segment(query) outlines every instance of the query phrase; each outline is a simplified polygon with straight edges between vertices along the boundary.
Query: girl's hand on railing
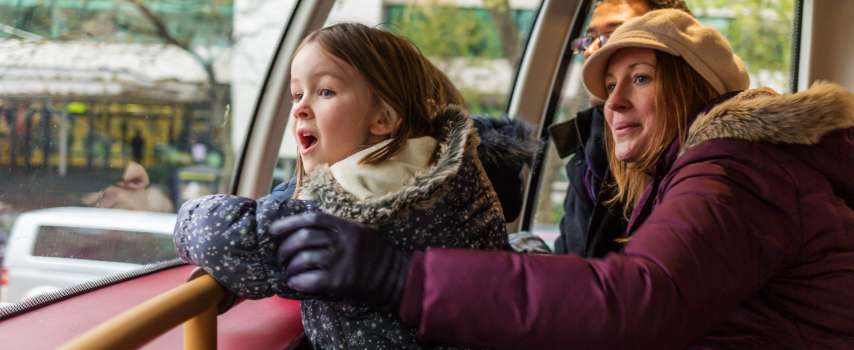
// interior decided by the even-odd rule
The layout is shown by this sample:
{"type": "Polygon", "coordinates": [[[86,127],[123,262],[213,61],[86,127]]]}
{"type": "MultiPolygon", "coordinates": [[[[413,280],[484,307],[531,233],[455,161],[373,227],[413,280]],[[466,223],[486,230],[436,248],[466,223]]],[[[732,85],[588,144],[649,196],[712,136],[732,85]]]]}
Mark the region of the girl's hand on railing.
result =
{"type": "Polygon", "coordinates": [[[273,195],[256,200],[237,196],[221,194],[203,197],[186,202],[180,209],[173,238],[180,257],[186,262],[201,267],[226,289],[241,298],[258,299],[278,294],[290,298],[304,298],[307,296],[281,287],[279,275],[282,269],[276,259],[276,251],[277,245],[270,233],[271,222],[275,219],[309,211],[317,211],[316,206],[311,202],[295,200],[273,195]]]}

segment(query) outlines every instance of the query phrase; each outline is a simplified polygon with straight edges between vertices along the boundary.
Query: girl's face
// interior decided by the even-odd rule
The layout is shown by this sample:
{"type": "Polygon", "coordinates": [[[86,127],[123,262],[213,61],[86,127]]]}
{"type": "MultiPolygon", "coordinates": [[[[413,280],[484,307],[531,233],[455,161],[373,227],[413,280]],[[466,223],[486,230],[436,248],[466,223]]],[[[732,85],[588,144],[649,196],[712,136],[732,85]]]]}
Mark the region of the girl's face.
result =
{"type": "Polygon", "coordinates": [[[656,75],[656,57],[653,49],[635,48],[627,48],[617,51],[610,59],[606,73],[605,80],[606,88],[609,93],[604,109],[606,120],[614,138],[616,158],[621,161],[630,162],[637,161],[643,153],[650,145],[655,125],[655,116],[656,110],[655,101],[656,85],[654,80],[656,75]]]}
{"type": "Polygon", "coordinates": [[[311,173],[318,165],[325,164],[331,165],[353,154],[366,147],[381,141],[391,135],[392,130],[387,127],[389,111],[386,105],[373,96],[367,81],[356,69],[328,53],[318,43],[307,43],[298,52],[292,61],[290,88],[293,100],[291,115],[294,119],[294,134],[306,173],[311,173]]]}

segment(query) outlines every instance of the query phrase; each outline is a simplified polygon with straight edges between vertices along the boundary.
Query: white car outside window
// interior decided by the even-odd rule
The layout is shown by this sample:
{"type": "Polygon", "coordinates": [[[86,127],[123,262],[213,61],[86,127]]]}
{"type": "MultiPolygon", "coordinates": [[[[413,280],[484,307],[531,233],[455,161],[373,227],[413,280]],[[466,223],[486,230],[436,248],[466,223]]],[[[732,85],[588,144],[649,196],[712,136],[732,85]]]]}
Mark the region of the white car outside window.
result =
{"type": "Polygon", "coordinates": [[[176,214],[107,209],[75,207],[61,207],[25,212],[18,217],[11,231],[3,264],[6,275],[1,302],[13,302],[110,275],[136,269],[143,265],[175,258],[176,254],[171,234],[175,226],[176,214]]]}

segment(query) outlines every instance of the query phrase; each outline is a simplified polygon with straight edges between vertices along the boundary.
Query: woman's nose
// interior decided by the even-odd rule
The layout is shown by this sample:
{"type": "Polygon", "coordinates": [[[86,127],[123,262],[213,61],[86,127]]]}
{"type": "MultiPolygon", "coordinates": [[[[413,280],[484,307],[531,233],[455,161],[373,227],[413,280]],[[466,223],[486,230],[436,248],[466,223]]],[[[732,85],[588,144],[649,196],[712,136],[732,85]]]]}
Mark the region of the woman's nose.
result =
{"type": "Polygon", "coordinates": [[[609,95],[607,99],[605,104],[606,108],[616,111],[623,111],[631,107],[631,102],[626,96],[626,89],[622,88],[621,84],[617,84],[614,89],[609,95]]]}

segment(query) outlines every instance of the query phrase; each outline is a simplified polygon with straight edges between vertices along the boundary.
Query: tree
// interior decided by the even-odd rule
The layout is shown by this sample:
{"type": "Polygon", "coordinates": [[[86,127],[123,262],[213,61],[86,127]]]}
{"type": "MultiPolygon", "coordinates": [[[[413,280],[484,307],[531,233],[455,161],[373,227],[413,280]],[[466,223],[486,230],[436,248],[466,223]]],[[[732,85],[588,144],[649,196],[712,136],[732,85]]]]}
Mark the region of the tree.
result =
{"type": "Polygon", "coordinates": [[[504,57],[508,58],[511,62],[518,62],[519,56],[521,49],[519,42],[519,32],[512,15],[511,9],[509,5],[509,0],[484,0],[484,6],[488,9],[500,35],[504,57]]]}
{"type": "Polygon", "coordinates": [[[734,50],[747,64],[754,86],[772,85],[782,89],[788,88],[788,73],[791,69],[791,51],[794,4],[794,0],[747,0],[736,2],[721,0],[697,0],[692,6],[692,10],[703,18],[716,13],[722,13],[731,20],[725,28],[721,28],[724,35],[731,43],[734,50]],[[775,75],[784,81],[775,81],[775,75]]]}
{"type": "MultiPolygon", "coordinates": [[[[154,31],[150,34],[168,44],[179,48],[191,55],[205,71],[207,80],[205,85],[206,93],[210,102],[211,112],[210,122],[212,123],[214,138],[220,141],[224,156],[223,169],[230,169],[234,166],[235,156],[231,140],[231,129],[232,121],[227,113],[228,93],[228,86],[220,83],[213,67],[214,55],[204,55],[191,45],[195,35],[189,35],[181,39],[171,32],[162,18],[150,9],[143,0],[124,0],[135,7],[143,18],[153,27],[154,31]]],[[[210,7],[216,8],[216,0],[210,7]]],[[[220,181],[222,185],[229,181],[220,181]]],[[[230,4],[231,0],[226,2],[230,4]]]]}
{"type": "MultiPolygon", "coordinates": [[[[463,76],[463,71],[477,67],[488,69],[495,60],[505,60],[509,63],[504,66],[514,70],[518,65],[519,55],[521,51],[518,27],[508,0],[484,0],[482,8],[453,6],[436,0],[431,0],[403,6],[388,6],[387,21],[390,25],[390,29],[408,38],[442,70],[452,78],[463,76]]],[[[491,96],[477,87],[458,85],[467,102],[467,107],[473,113],[503,114],[507,96],[491,96]]]]}

